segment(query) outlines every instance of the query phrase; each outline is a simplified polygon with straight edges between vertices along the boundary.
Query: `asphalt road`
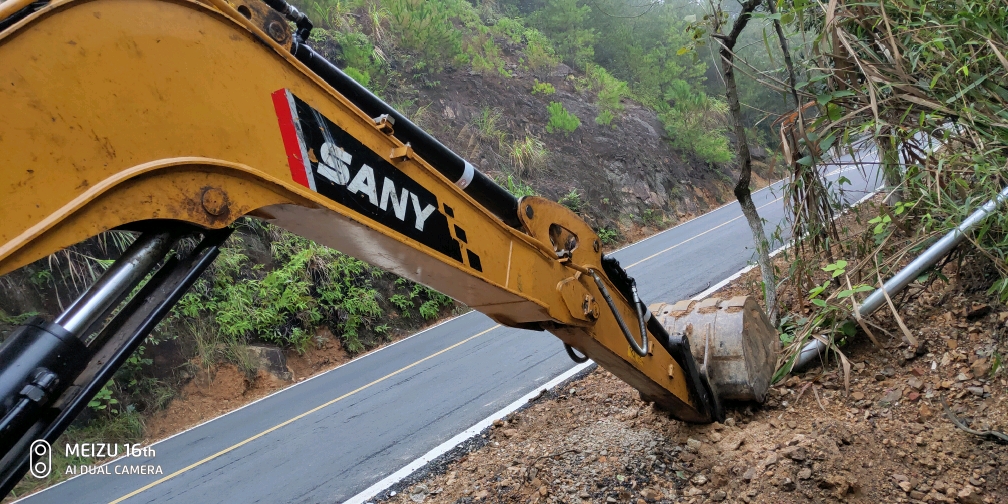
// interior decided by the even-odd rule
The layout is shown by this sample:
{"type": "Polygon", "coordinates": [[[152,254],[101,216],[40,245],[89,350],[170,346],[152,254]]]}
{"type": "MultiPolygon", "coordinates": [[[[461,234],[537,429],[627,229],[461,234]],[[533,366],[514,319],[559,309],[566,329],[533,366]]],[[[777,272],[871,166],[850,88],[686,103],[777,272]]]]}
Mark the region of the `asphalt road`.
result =
{"type": "MultiPolygon", "coordinates": [[[[88,474],[79,476],[22,500],[27,503],[116,502],[141,503],[340,503],[388,476],[420,456],[574,366],[558,341],[552,335],[501,327],[475,311],[429,329],[154,445],[154,456],[120,459],[105,467],[112,474],[121,466],[159,465],[163,474],[147,475],[88,474]]],[[[754,257],[751,233],[735,202],[614,253],[636,280],[645,303],[686,299],[740,270],[754,257]]],[[[777,184],[752,196],[770,233],[784,217],[783,203],[777,184]]],[[[852,181],[846,192],[848,201],[856,201],[874,188],[853,168],[841,174],[852,181]]]]}

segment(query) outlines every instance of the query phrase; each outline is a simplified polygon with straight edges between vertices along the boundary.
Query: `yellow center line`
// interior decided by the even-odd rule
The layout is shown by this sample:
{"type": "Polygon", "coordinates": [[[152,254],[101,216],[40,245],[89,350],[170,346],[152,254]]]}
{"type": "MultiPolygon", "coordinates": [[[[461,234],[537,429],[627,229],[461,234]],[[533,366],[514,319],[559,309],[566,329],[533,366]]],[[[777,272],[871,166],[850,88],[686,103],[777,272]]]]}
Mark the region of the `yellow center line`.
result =
{"type": "Polygon", "coordinates": [[[250,437],[194,463],[140,488],[111,502],[110,504],[117,504],[126,500],[175,477],[232,451],[242,446],[307,416],[392,377],[400,373],[462,345],[495,329],[502,326],[498,324],[490,328],[399,369],[345,394],[320,405],[250,437]]]}
{"type": "MultiPolygon", "coordinates": [[[[697,238],[729,224],[744,217],[741,215],[708,230],[698,234],[650,256],[644,258],[625,267],[625,269],[629,269],[642,263],[676,248],[697,238]]],[[[757,208],[759,210],[779,201],[784,197],[779,197],[757,208]]]]}

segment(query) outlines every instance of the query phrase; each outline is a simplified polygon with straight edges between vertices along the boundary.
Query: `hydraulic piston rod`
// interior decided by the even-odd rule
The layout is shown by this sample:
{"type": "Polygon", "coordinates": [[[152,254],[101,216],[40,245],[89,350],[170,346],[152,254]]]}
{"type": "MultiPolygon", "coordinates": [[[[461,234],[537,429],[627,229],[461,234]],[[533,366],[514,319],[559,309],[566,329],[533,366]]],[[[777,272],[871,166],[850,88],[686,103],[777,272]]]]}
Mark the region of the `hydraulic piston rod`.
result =
{"type": "Polygon", "coordinates": [[[167,254],[177,237],[171,233],[146,233],[134,242],[124,253],[97,281],[54,321],[68,332],[80,338],[85,337],[87,329],[106,315],[109,310],[113,308],[152,271],[155,265],[167,254]]]}

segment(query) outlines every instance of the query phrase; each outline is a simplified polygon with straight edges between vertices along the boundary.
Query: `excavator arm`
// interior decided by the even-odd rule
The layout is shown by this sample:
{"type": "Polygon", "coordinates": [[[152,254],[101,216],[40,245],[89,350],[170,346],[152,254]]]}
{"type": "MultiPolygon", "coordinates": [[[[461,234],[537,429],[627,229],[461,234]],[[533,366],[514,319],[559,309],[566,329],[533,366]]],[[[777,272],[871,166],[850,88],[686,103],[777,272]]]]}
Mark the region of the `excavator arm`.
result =
{"type": "Polygon", "coordinates": [[[8,0],[0,4],[0,213],[0,276],[106,230],[129,229],[144,233],[92,288],[52,322],[36,319],[17,329],[0,348],[0,482],[6,494],[27,469],[29,444],[38,438],[52,442],[211,261],[235,220],[245,215],[261,219],[442,292],[505,325],[549,331],[563,341],[574,359],[576,349],[639,390],[644,397],[686,422],[710,422],[724,418],[717,396],[691,353],[685,332],[670,335],[637,297],[635,285],[615,261],[602,255],[597,234],[566,207],[539,197],[516,198],[317,54],[305,41],[312,27],[307,18],[281,0],[8,0]],[[172,254],[173,246],[183,236],[202,236],[202,243],[189,254],[172,254]]]}

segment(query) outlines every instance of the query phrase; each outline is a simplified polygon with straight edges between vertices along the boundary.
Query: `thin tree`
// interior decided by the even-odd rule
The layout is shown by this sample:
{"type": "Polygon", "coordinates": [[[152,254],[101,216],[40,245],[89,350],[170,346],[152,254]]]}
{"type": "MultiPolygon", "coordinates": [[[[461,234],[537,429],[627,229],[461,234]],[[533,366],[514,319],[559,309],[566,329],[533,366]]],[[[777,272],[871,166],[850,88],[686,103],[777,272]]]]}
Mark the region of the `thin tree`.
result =
{"type": "Polygon", "coordinates": [[[742,117],[734,70],[735,46],[738,38],[750,20],[755,9],[761,4],[763,0],[748,0],[742,3],[742,10],[732,23],[731,30],[726,34],[721,33],[727,18],[719,5],[712,7],[713,14],[709,17],[713,23],[712,35],[720,44],[719,53],[722,61],[721,70],[725,86],[729,111],[733,120],[739,166],[739,177],[733,190],[749,225],[756,245],[757,259],[761,272],[764,288],[766,311],[772,323],[776,325],[778,321],[778,309],[776,295],[776,276],[769,253],[769,244],[762,221],[752,200],[750,187],[752,168],[752,158],[742,117]]]}

